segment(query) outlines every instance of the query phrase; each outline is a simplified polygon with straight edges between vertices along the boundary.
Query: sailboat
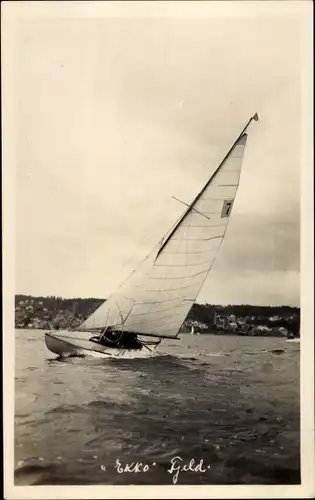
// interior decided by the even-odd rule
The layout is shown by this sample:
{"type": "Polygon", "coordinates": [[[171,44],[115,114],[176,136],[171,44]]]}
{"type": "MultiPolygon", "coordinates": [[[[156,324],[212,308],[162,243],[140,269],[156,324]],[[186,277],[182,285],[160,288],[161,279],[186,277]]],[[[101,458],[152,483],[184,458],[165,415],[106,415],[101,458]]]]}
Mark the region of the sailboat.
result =
{"type": "Polygon", "coordinates": [[[286,342],[296,343],[300,343],[300,337],[294,337],[292,338],[288,338],[287,337],[286,342]]]}
{"type": "Polygon", "coordinates": [[[167,339],[179,339],[179,332],[205,281],[225,236],[239,184],[247,139],[247,129],[252,121],[258,121],[257,112],[247,123],[219,165],[191,203],[186,203],[180,200],[187,208],[154,250],[111,296],[74,331],[50,331],[45,333],[45,341],[48,349],[59,356],[70,355],[86,355],[93,353],[109,356],[121,356],[127,351],[138,351],[145,348],[151,350],[167,339]]]}
{"type": "Polygon", "coordinates": [[[193,335],[200,335],[200,332],[197,330],[196,332],[195,329],[194,325],[192,325],[191,328],[190,334],[193,335]]]}

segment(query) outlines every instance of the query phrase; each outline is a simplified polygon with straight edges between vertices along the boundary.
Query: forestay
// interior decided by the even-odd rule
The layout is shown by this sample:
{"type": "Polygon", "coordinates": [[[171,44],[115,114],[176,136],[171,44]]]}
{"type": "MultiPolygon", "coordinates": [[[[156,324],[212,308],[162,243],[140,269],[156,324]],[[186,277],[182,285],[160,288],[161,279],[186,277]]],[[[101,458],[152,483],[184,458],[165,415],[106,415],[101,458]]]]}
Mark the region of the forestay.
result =
{"type": "Polygon", "coordinates": [[[162,243],[159,248],[126,282],[122,287],[103,304],[80,326],[80,330],[90,331],[108,326],[123,328],[124,331],[158,336],[176,337],[195,300],[198,296],[224,237],[239,183],[247,136],[244,133],[234,145],[225,159],[162,243]]]}

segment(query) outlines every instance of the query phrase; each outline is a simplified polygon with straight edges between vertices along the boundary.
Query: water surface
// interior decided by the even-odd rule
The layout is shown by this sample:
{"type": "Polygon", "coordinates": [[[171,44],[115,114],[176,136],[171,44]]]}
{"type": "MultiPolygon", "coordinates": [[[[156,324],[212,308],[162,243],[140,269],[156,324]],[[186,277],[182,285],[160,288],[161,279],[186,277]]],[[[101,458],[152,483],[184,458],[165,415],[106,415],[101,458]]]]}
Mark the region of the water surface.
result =
{"type": "Polygon", "coordinates": [[[177,484],[291,484],[300,482],[299,421],[299,345],[277,338],[202,335],[196,336],[182,335],[180,341],[162,342],[158,356],[138,359],[121,359],[69,358],[59,361],[45,347],[43,331],[16,330],[15,428],[15,485],[136,484],[172,484],[173,474],[169,473],[172,458],[179,456],[186,464],[194,457],[196,466],[203,459],[206,472],[180,472],[177,484]],[[122,464],[140,462],[150,465],[146,473],[125,472],[120,474],[114,466],[118,458],[122,464]]]}

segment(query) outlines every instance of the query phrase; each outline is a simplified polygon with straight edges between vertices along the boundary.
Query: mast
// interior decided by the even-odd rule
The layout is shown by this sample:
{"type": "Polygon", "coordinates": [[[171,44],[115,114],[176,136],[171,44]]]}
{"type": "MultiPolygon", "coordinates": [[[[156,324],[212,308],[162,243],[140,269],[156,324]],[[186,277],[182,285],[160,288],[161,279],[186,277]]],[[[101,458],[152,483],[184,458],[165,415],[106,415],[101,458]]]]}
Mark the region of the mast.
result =
{"type": "Polygon", "coordinates": [[[235,147],[238,142],[245,133],[248,127],[253,120],[258,121],[258,115],[256,112],[249,120],[223,159],[215,171],[192,202],[188,207],[171,231],[163,242],[158,251],[155,260],[156,260],[163,249],[178,227],[185,219],[192,209],[209,185],[215,176],[229,156],[235,147]]]}

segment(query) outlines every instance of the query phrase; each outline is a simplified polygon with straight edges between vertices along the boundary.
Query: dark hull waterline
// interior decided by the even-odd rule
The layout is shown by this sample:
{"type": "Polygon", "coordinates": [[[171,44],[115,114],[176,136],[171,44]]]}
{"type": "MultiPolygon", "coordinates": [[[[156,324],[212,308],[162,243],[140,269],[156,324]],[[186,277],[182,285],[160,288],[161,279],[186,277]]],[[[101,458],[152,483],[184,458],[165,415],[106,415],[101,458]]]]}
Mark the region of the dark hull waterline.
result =
{"type": "Polygon", "coordinates": [[[93,355],[97,355],[115,357],[120,356],[127,352],[138,352],[140,350],[119,348],[106,346],[96,342],[80,336],[80,333],[74,332],[63,332],[57,333],[47,332],[45,335],[45,342],[48,349],[55,354],[59,356],[72,356],[93,355]]]}

